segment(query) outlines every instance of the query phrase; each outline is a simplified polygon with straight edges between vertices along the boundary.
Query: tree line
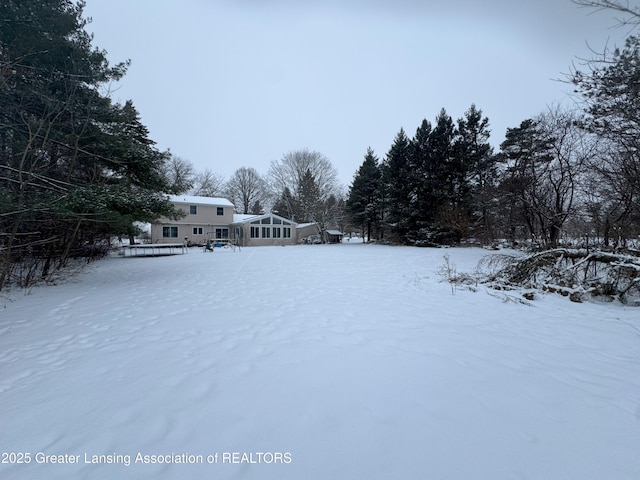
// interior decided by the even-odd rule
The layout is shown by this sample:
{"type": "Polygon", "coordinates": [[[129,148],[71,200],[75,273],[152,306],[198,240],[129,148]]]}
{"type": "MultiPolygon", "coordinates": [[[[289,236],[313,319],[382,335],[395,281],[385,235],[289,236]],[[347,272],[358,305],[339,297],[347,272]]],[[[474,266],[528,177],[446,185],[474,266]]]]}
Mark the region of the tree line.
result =
{"type": "Polygon", "coordinates": [[[126,73],[128,61],[110,65],[105,52],[91,46],[92,37],[85,31],[87,20],[82,18],[83,4],[65,0],[28,0],[0,3],[0,196],[0,289],[8,283],[28,284],[64,266],[73,257],[92,257],[104,253],[112,235],[135,235],[134,221],[151,221],[160,215],[173,216],[173,208],[165,196],[172,191],[161,171],[168,155],[157,150],[133,103],[116,104],[105,93],[109,84],[118,80],[126,73]]]}
{"type": "MultiPolygon", "coordinates": [[[[514,243],[525,242],[544,248],[553,248],[563,241],[608,247],[626,246],[629,241],[637,241],[640,233],[640,89],[640,37],[631,35],[621,48],[605,52],[571,72],[565,80],[574,86],[577,102],[573,110],[554,107],[507,130],[498,152],[494,152],[489,143],[489,121],[474,104],[456,123],[443,108],[432,125],[426,118],[410,139],[402,128],[382,161],[370,148],[351,185],[346,205],[353,221],[369,239],[385,240],[417,245],[454,244],[466,238],[489,244],[503,238],[514,243]]],[[[575,1],[582,5],[613,8],[633,16],[628,22],[638,24],[640,11],[617,2],[575,1]]]]}

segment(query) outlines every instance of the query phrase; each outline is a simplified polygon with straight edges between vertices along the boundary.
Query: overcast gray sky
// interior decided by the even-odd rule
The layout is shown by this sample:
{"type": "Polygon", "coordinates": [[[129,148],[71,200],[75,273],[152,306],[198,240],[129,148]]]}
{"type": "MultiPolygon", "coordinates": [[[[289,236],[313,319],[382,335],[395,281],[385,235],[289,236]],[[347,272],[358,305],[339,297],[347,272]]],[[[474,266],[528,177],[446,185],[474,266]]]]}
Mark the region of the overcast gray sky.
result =
{"type": "Polygon", "coordinates": [[[578,57],[592,57],[589,47],[600,51],[607,42],[620,45],[627,31],[616,29],[613,12],[594,13],[567,0],[314,0],[87,0],[85,15],[94,19],[87,29],[95,34],[94,45],[107,51],[111,63],[131,58],[131,69],[121,82],[112,86],[114,101],[132,99],[160,150],[170,148],[173,153],[192,162],[199,171],[208,168],[228,179],[238,167],[253,167],[264,175],[272,161],[291,151],[306,148],[323,153],[332,162],[345,186],[350,184],[369,146],[383,159],[401,126],[411,138],[424,117],[433,122],[442,107],[457,121],[473,102],[490,120],[493,146],[500,145],[507,129],[545,110],[550,105],[569,102],[570,86],[558,81],[578,57]]]}

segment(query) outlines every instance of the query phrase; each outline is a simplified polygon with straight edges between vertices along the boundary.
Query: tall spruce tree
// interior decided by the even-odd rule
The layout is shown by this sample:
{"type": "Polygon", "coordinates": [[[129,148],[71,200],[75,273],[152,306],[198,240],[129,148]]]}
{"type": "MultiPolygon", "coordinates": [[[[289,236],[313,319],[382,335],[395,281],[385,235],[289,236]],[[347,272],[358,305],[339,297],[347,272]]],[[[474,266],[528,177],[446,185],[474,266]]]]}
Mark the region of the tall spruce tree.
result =
{"type": "Polygon", "coordinates": [[[321,206],[322,200],[319,187],[310,169],[307,169],[301,179],[298,188],[301,210],[299,220],[303,222],[318,222],[322,208],[321,206]]]}
{"type": "Polygon", "coordinates": [[[414,193],[411,213],[414,218],[412,223],[415,227],[417,237],[421,230],[428,229],[433,223],[436,216],[439,203],[435,195],[436,188],[435,181],[436,181],[434,168],[435,164],[433,152],[432,124],[425,118],[418,128],[412,142],[410,169],[411,182],[414,193]]]}
{"type": "Polygon", "coordinates": [[[366,235],[367,241],[371,241],[373,231],[379,233],[380,225],[382,218],[382,203],[381,180],[382,175],[378,163],[378,159],[371,148],[368,148],[362,164],[355,175],[349,191],[347,202],[347,208],[354,224],[359,225],[363,231],[363,235],[366,235]]]}
{"type": "Polygon", "coordinates": [[[411,206],[415,200],[412,195],[411,172],[411,142],[401,127],[382,165],[382,171],[383,187],[385,202],[386,220],[399,241],[407,242],[407,235],[411,228],[411,206]]]}
{"type": "Polygon", "coordinates": [[[431,207],[433,214],[429,235],[430,241],[438,244],[458,242],[462,235],[457,226],[457,203],[459,198],[460,186],[461,168],[455,156],[455,148],[456,130],[453,120],[442,107],[429,136],[430,152],[428,160],[428,182],[431,193],[431,207]]]}
{"type": "Polygon", "coordinates": [[[486,239],[492,239],[494,235],[492,229],[492,217],[490,211],[496,175],[495,157],[489,141],[490,136],[489,121],[473,103],[463,117],[457,121],[457,136],[454,147],[456,159],[459,188],[456,204],[461,221],[473,223],[475,227],[474,231],[486,239]]]}
{"type": "Polygon", "coordinates": [[[455,202],[459,188],[460,168],[455,157],[454,145],[456,132],[452,118],[447,113],[443,107],[436,118],[435,125],[431,132],[432,160],[433,188],[441,208],[455,202]]]}
{"type": "Polygon", "coordinates": [[[283,217],[294,220],[300,223],[298,219],[300,216],[300,203],[296,197],[292,193],[288,187],[285,187],[272,207],[273,212],[283,217]]]}

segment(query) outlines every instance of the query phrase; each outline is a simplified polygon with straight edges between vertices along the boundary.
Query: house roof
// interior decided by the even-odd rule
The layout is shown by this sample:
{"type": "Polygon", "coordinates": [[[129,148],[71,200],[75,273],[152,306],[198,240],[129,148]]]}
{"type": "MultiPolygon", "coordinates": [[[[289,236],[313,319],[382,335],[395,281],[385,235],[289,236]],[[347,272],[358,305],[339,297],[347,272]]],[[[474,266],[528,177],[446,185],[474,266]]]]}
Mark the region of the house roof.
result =
{"type": "Polygon", "coordinates": [[[174,203],[184,203],[205,205],[224,206],[234,206],[232,202],[225,198],[215,197],[207,197],[188,195],[169,195],[169,200],[174,203]]]}
{"type": "Polygon", "coordinates": [[[343,233],[337,230],[326,230],[326,233],[330,235],[343,235],[343,233]]]}
{"type": "Polygon", "coordinates": [[[293,226],[296,223],[291,220],[280,216],[273,213],[266,213],[268,214],[256,215],[252,215],[234,214],[233,223],[247,223],[251,221],[254,221],[269,217],[274,217],[279,219],[291,223],[293,226]]]}
{"type": "Polygon", "coordinates": [[[261,216],[260,215],[250,214],[234,214],[233,217],[233,223],[243,223],[255,217],[257,218],[261,218],[261,216]]]}

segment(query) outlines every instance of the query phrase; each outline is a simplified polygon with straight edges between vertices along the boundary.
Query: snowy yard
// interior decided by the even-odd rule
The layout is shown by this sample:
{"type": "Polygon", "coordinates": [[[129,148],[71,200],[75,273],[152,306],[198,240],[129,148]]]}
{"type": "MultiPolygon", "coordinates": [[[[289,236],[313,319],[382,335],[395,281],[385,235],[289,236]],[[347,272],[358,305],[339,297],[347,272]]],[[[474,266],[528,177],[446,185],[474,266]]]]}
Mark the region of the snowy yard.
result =
{"type": "Polygon", "coordinates": [[[33,289],[28,297],[15,292],[0,311],[0,478],[7,479],[376,479],[442,479],[637,480],[640,476],[640,309],[612,304],[575,304],[560,296],[544,295],[531,306],[498,300],[481,288],[476,293],[460,289],[455,295],[437,273],[446,252],[458,270],[472,270],[485,251],[477,249],[426,249],[347,244],[249,248],[234,252],[224,249],[209,254],[193,248],[185,255],[151,258],[108,258],[63,285],[33,289]]]}

